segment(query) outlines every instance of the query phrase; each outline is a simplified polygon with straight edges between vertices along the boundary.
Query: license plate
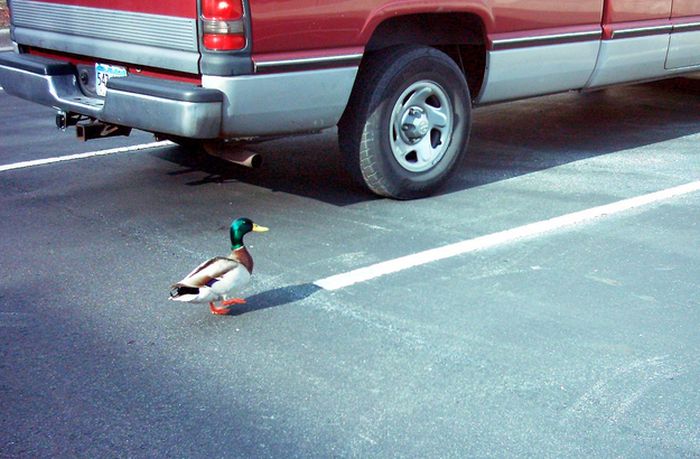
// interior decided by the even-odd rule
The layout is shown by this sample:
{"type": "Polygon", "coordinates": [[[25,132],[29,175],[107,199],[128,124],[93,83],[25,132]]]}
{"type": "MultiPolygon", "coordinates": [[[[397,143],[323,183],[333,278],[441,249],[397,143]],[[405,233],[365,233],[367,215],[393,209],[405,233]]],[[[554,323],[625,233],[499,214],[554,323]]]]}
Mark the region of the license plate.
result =
{"type": "Polygon", "coordinates": [[[105,96],[109,79],[115,77],[124,77],[128,75],[125,67],[110,65],[107,64],[95,63],[96,79],[96,93],[100,96],[105,96]]]}

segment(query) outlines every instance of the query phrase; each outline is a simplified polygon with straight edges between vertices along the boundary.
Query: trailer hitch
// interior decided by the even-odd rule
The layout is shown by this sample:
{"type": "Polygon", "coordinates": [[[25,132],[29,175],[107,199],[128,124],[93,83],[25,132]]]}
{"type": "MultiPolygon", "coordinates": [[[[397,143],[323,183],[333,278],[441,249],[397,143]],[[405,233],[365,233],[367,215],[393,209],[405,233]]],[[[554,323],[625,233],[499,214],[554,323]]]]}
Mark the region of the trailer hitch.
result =
{"type": "Polygon", "coordinates": [[[118,136],[129,136],[131,132],[132,128],[104,123],[95,120],[94,122],[76,125],[76,132],[79,140],[86,141],[94,139],[118,136]]]}
{"type": "Polygon", "coordinates": [[[55,122],[58,129],[65,131],[68,127],[77,125],[81,121],[88,119],[86,116],[75,113],[59,110],[56,115],[55,122]]]}

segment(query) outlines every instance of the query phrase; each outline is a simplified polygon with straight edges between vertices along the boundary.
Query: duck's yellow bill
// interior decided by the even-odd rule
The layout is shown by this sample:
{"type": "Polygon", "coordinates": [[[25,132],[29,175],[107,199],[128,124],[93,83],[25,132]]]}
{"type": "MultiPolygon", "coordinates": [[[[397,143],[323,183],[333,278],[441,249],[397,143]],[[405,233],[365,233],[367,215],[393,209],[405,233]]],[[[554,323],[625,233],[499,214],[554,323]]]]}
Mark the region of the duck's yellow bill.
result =
{"type": "Polygon", "coordinates": [[[259,225],[254,223],[252,231],[255,232],[265,232],[269,231],[269,228],[259,225]]]}

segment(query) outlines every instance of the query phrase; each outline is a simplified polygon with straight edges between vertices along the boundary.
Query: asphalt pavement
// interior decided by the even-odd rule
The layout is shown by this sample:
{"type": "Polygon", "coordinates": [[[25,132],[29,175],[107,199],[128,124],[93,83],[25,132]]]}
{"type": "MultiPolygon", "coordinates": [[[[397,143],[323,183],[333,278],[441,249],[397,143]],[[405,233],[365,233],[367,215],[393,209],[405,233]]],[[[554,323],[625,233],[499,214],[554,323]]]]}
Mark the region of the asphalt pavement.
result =
{"type": "MultiPolygon", "coordinates": [[[[0,172],[0,457],[700,457],[700,226],[700,192],[689,192],[598,218],[405,269],[331,291],[317,286],[318,279],[690,183],[700,181],[700,79],[678,79],[584,94],[574,93],[481,108],[475,112],[470,154],[452,181],[434,197],[408,202],[379,199],[353,184],[343,171],[334,131],[250,145],[265,158],[262,169],[250,170],[171,145],[0,172]],[[168,302],[169,286],[206,258],[228,253],[228,224],[241,215],[271,228],[269,233],[248,235],[245,240],[256,262],[253,280],[243,293],[249,301],[229,317],[212,316],[206,306],[168,302]]],[[[0,93],[0,166],[152,142],[148,133],[84,143],[54,128],[53,111],[0,93]]]]}

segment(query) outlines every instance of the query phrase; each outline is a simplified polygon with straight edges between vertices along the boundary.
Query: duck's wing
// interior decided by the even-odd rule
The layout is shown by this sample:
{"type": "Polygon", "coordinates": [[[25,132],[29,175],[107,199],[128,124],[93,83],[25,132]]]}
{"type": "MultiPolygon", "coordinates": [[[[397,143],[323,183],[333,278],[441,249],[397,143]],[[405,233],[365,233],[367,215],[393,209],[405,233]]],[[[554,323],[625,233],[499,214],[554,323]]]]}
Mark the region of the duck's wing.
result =
{"type": "Polygon", "coordinates": [[[205,286],[211,286],[212,283],[221,278],[226,274],[236,269],[241,265],[238,261],[224,257],[215,257],[201,264],[179,282],[175,286],[185,286],[197,288],[205,286]]]}

